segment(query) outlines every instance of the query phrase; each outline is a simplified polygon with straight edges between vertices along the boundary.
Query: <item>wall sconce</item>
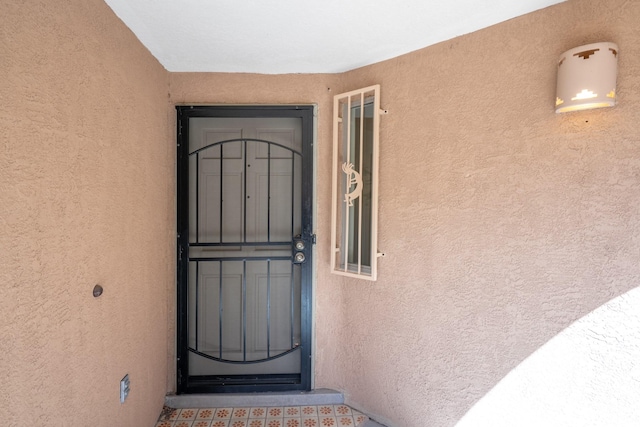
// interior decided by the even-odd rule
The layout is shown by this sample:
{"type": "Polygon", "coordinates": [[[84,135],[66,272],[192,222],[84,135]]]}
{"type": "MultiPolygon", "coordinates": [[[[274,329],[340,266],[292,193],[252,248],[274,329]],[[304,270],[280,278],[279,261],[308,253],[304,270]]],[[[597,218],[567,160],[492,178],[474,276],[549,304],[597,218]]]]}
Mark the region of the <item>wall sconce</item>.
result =
{"type": "Polygon", "coordinates": [[[616,102],[616,84],[618,48],[616,44],[608,42],[602,42],[577,47],[567,51],[561,55],[558,61],[556,101],[556,113],[560,113],[605,107],[613,107],[616,102]]]}

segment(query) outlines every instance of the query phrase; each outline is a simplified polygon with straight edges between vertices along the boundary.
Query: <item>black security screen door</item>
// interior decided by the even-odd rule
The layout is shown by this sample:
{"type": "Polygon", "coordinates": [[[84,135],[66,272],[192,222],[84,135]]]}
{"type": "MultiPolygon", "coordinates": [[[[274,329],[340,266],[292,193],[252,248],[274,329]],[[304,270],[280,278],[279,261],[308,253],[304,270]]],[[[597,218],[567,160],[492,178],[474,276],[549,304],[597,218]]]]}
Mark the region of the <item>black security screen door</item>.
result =
{"type": "Polygon", "coordinates": [[[311,374],[311,246],[313,242],[312,228],[313,106],[235,107],[197,107],[179,106],[178,111],[178,130],[177,202],[178,208],[178,393],[309,390],[311,374]]]}

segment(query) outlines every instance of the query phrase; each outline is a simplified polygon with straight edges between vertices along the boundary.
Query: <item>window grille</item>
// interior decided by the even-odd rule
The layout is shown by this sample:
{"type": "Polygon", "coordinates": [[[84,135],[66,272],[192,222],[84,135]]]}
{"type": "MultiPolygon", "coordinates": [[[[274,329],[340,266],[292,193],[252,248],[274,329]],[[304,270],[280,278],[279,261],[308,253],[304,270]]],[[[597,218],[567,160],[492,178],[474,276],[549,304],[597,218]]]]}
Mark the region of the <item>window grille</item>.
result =
{"type": "Polygon", "coordinates": [[[334,96],[333,129],[333,171],[332,194],[332,246],[331,267],[333,273],[370,280],[377,280],[377,257],[383,255],[378,253],[377,246],[378,200],[378,153],[380,113],[380,85],[370,87],[341,94],[334,96]]]}

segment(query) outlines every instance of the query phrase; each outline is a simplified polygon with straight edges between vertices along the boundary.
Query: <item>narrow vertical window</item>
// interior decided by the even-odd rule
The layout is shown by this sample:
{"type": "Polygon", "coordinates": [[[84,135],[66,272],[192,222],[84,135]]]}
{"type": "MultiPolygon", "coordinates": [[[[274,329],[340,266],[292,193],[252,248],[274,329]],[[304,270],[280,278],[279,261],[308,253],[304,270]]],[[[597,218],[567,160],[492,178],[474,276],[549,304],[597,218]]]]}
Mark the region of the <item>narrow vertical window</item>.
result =
{"type": "Polygon", "coordinates": [[[332,271],[337,274],[373,280],[377,279],[377,232],[378,142],[380,106],[379,96],[380,86],[377,85],[334,96],[332,215],[332,271]]]}

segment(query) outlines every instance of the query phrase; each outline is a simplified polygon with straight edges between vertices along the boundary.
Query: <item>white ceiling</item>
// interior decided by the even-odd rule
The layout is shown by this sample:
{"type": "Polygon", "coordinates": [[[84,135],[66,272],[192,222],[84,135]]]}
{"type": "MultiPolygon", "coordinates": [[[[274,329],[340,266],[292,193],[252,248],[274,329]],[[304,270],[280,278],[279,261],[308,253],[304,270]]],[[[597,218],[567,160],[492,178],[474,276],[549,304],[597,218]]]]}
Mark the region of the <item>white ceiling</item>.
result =
{"type": "Polygon", "coordinates": [[[564,1],[558,0],[314,0],[105,0],[115,13],[135,34],[168,71],[248,72],[270,74],[299,73],[331,73],[342,72],[391,58],[531,12],[564,1]]]}

